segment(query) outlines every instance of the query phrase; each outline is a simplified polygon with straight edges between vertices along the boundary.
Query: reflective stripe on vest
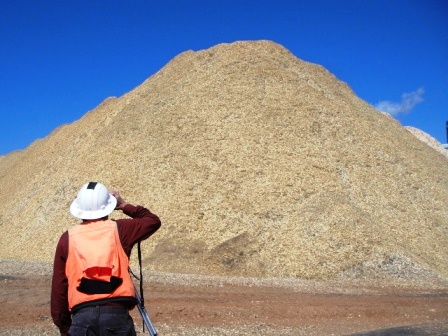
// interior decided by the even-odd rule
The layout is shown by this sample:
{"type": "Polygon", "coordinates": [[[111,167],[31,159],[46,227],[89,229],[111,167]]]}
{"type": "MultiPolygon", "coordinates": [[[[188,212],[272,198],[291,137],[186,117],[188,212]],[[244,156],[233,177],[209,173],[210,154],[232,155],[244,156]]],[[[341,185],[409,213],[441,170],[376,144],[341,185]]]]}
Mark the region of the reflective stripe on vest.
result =
{"type": "Polygon", "coordinates": [[[135,297],[134,286],[129,274],[129,260],[123,249],[120,241],[116,222],[110,220],[92,222],[87,224],[80,224],[68,230],[69,238],[69,242],[68,257],[65,270],[68,280],[68,301],[70,310],[76,305],[90,301],[120,297],[135,297]]]}

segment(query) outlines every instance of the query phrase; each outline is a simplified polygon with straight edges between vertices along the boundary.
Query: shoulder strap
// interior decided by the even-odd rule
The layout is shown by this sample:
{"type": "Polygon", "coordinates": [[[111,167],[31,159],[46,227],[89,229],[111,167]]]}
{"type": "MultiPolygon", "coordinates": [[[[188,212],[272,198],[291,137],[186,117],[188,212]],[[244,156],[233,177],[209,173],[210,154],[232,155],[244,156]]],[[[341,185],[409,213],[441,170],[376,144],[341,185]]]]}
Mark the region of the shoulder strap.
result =
{"type": "Polygon", "coordinates": [[[140,240],[138,243],[138,256],[140,272],[140,290],[141,304],[143,308],[144,306],[144,300],[143,285],[143,281],[142,264],[141,249],[140,240]]]}

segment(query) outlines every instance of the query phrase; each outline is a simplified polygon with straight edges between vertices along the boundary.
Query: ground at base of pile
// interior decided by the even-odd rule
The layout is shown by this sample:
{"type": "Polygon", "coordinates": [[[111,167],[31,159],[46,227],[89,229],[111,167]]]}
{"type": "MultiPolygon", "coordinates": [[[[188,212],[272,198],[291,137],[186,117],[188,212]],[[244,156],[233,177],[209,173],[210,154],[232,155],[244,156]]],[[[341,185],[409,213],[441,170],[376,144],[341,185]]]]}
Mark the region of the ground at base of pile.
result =
{"type": "MultiPolygon", "coordinates": [[[[448,289],[443,287],[414,288],[408,287],[386,286],[376,287],[356,285],[327,286],[324,284],[317,284],[313,287],[311,283],[294,286],[292,282],[287,285],[265,282],[259,284],[227,281],[217,277],[216,282],[210,277],[205,281],[193,276],[187,281],[187,276],[180,276],[176,282],[173,275],[170,281],[167,277],[164,281],[152,281],[150,276],[145,284],[145,296],[147,309],[160,335],[351,335],[448,335],[448,289]]],[[[50,275],[3,274],[0,280],[0,335],[58,335],[57,329],[52,325],[50,314],[50,275]]],[[[140,316],[135,308],[132,314],[139,335],[144,335],[140,316]]]]}

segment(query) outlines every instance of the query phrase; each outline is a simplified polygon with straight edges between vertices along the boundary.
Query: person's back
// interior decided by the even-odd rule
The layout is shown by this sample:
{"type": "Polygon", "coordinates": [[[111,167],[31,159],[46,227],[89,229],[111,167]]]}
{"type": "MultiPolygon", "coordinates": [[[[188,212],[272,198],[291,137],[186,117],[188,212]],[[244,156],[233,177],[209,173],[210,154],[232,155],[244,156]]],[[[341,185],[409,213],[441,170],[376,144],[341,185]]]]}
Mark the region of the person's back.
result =
{"type": "Polygon", "coordinates": [[[134,287],[128,271],[130,255],[133,245],[147,238],[160,228],[161,223],[158,217],[142,206],[136,206],[126,203],[117,191],[108,191],[102,183],[91,182],[84,185],[71,205],[70,213],[83,221],[62,234],[56,249],[52,282],[51,305],[52,318],[62,335],[86,334],[88,330],[94,335],[117,333],[121,335],[135,335],[134,325],[128,310],[134,308],[136,303],[134,287]],[[110,220],[108,216],[114,209],[121,210],[132,219],[110,220]]]}

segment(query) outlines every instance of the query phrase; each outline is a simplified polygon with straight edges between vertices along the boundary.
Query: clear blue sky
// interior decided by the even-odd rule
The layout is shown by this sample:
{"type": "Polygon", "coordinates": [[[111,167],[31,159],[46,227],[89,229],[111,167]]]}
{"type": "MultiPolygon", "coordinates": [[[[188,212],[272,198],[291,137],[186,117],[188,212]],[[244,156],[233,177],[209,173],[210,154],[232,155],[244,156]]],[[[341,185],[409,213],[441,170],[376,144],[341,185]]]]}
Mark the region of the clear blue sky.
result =
{"type": "Polygon", "coordinates": [[[414,126],[429,134],[442,143],[446,143],[445,123],[448,119],[448,1],[444,0],[303,0],[189,0],[75,0],[0,0],[0,155],[26,147],[35,140],[47,136],[58,126],[75,121],[110,96],[120,96],[133,89],[183,51],[205,49],[217,44],[245,40],[269,39],[283,45],[300,59],[322,65],[337,77],[347,83],[360,98],[391,113],[405,126],[414,126]]]}

